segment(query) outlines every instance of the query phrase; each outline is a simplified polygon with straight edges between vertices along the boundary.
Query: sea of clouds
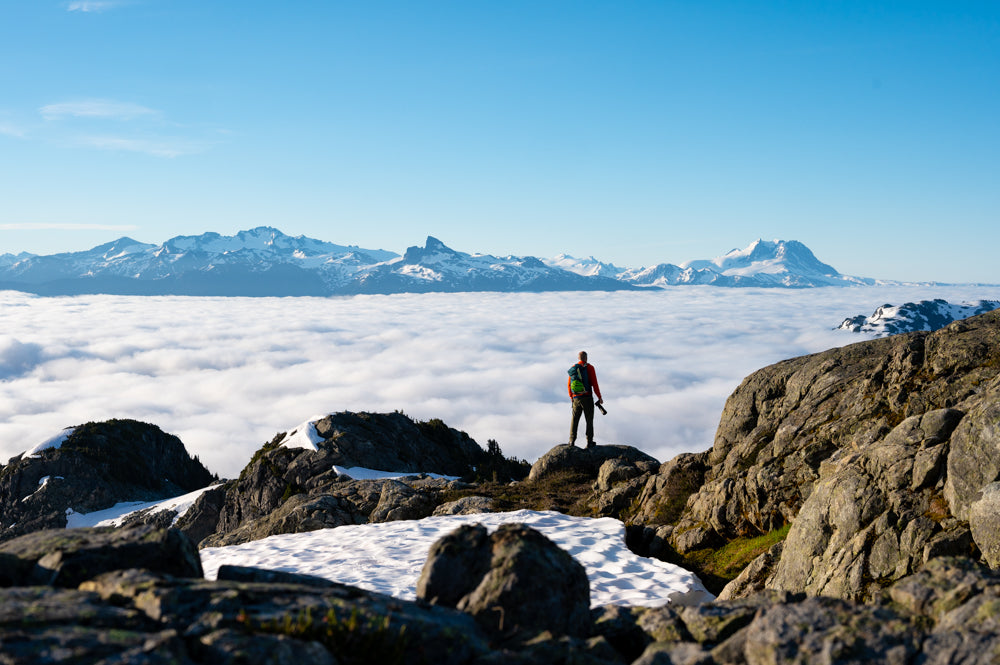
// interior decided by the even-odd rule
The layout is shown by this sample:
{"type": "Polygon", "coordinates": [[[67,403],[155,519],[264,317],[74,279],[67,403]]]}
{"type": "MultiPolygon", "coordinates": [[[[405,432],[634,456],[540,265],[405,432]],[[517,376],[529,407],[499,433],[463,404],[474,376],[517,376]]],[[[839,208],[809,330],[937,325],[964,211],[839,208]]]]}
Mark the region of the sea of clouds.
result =
{"type": "Polygon", "coordinates": [[[871,313],[878,305],[935,298],[953,301],[1000,298],[1000,287],[841,287],[798,290],[679,287],[640,293],[439,294],[313,298],[233,298],[88,296],[44,298],[6,290],[0,295],[0,463],[71,426],[114,417],[149,421],[176,435],[213,471],[224,477],[235,477],[258,447],[316,414],[340,411],[401,411],[420,420],[440,418],[483,444],[496,438],[504,453],[532,461],[568,438],[569,412],[565,373],[581,348],[590,352],[609,413],[596,421],[597,442],[635,445],[660,460],[710,447],[724,401],[748,373],[779,360],[864,340],[862,335],[833,330],[845,317],[871,313]]]}

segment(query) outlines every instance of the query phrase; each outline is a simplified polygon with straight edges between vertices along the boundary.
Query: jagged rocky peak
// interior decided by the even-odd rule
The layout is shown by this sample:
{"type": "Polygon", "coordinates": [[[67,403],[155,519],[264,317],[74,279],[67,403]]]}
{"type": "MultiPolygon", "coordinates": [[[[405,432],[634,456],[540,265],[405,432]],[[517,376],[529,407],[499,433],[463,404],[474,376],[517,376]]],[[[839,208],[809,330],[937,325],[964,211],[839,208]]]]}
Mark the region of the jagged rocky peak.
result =
{"type": "Polygon", "coordinates": [[[436,238],[432,236],[427,236],[424,247],[414,246],[408,248],[403,256],[402,263],[409,264],[434,263],[443,260],[460,258],[467,255],[452,249],[436,238]]]}
{"type": "Polygon", "coordinates": [[[932,331],[937,330],[953,322],[1000,308],[1000,301],[984,300],[954,304],[942,299],[909,302],[896,306],[888,303],[876,308],[869,317],[862,314],[844,319],[837,329],[857,333],[872,333],[877,336],[884,336],[917,331],[932,331]]]}
{"type": "Polygon", "coordinates": [[[66,527],[74,513],[86,513],[109,508],[119,503],[171,498],[209,485],[215,477],[196,458],[192,458],[178,438],[164,432],[158,426],[131,420],[109,420],[72,427],[13,458],[0,471],[0,540],[44,528],[66,527]]]}

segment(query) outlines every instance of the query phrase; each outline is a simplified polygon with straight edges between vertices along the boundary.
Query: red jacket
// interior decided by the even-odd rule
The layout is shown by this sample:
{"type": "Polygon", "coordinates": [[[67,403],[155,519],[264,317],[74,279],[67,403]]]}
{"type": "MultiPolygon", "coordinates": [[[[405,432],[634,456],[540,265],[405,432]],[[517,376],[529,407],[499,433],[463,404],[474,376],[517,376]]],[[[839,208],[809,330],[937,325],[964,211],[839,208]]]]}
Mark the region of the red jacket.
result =
{"type": "MultiPolygon", "coordinates": [[[[601,402],[603,398],[602,398],[598,383],[594,366],[580,362],[576,365],[581,365],[586,368],[589,384],[593,392],[601,402]]],[[[570,387],[572,379],[568,377],[567,382],[568,391],[570,397],[578,396],[588,394],[587,392],[574,394],[570,387]]]]}

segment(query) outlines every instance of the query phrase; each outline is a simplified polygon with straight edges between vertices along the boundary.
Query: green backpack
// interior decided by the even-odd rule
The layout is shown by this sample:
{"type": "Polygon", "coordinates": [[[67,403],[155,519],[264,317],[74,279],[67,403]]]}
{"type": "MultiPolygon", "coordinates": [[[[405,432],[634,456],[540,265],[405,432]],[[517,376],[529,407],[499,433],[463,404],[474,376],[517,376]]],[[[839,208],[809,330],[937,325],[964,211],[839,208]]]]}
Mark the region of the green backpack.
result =
{"type": "Polygon", "coordinates": [[[570,378],[570,389],[573,394],[581,394],[589,392],[589,379],[588,374],[580,364],[574,364],[568,371],[570,378]]]}

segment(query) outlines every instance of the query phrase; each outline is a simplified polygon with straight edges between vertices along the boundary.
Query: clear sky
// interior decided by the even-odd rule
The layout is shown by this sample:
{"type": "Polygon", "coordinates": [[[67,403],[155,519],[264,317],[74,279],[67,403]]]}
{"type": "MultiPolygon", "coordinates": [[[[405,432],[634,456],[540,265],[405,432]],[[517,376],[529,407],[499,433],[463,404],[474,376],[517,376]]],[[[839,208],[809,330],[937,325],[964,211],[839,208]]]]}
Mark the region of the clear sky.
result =
{"type": "Polygon", "coordinates": [[[713,257],[759,238],[798,239],[843,273],[894,279],[1000,283],[1000,3],[954,0],[771,2],[593,2],[582,0],[292,2],[176,0],[0,0],[0,252],[80,250],[125,235],[150,243],[211,230],[226,234],[261,225],[341,243],[401,252],[432,234],[458,250],[499,254],[592,256],[629,267],[713,257]]]}

